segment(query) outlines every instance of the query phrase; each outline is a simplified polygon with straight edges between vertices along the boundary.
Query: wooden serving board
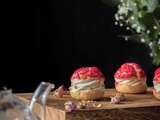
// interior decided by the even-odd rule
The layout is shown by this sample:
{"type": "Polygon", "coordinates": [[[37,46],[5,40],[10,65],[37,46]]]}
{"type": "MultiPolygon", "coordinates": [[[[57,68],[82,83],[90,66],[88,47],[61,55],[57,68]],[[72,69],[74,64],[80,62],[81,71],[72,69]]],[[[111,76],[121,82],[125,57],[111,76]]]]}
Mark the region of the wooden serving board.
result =
{"type": "MultiPolygon", "coordinates": [[[[88,104],[93,104],[93,103],[97,104],[101,104],[101,107],[97,108],[83,109],[78,109],[71,112],[66,111],[64,105],[64,103],[68,100],[70,100],[76,103],[80,102],[79,101],[72,98],[68,92],[61,98],[54,97],[52,91],[48,96],[48,97],[46,105],[46,120],[160,120],[160,101],[155,98],[152,93],[152,87],[149,87],[146,93],[140,94],[124,94],[125,98],[127,99],[119,104],[111,104],[110,101],[111,100],[110,96],[115,96],[116,93],[119,93],[114,89],[106,89],[105,92],[104,99],[96,101],[94,101],[88,104]]],[[[23,100],[26,104],[28,104],[30,99],[31,99],[32,93],[21,93],[17,94],[14,94],[23,100]]],[[[39,116],[41,107],[38,103],[34,106],[34,110],[39,116]]]]}

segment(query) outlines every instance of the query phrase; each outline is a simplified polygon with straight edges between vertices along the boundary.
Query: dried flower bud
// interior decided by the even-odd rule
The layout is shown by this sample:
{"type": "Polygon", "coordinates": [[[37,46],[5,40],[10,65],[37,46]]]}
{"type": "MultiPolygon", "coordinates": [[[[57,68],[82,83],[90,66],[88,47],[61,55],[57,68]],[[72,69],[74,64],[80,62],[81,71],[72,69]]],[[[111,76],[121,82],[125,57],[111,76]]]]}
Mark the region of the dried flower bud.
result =
{"type": "Polygon", "coordinates": [[[76,104],[71,101],[67,101],[63,104],[65,105],[65,109],[70,112],[77,109],[77,108],[76,104]]]}
{"type": "Polygon", "coordinates": [[[116,96],[115,97],[111,97],[111,103],[115,104],[119,104],[120,102],[120,98],[116,96]]]}
{"type": "Polygon", "coordinates": [[[71,105],[65,105],[65,109],[69,112],[73,111],[72,110],[72,109],[71,105]]]}
{"type": "Polygon", "coordinates": [[[63,96],[67,91],[65,87],[64,86],[63,84],[62,86],[61,86],[52,93],[57,97],[63,97],[63,96]]]}
{"type": "Polygon", "coordinates": [[[126,98],[125,97],[123,93],[118,93],[117,92],[116,97],[119,97],[120,101],[125,101],[126,98]]]}

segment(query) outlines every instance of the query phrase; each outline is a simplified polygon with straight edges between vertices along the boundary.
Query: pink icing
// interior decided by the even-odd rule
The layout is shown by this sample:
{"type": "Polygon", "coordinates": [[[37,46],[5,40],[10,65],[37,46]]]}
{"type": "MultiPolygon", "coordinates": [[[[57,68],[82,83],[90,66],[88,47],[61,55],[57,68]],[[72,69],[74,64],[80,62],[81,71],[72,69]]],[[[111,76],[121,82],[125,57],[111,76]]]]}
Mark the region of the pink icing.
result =
{"type": "Polygon", "coordinates": [[[145,77],[146,77],[146,75],[144,71],[142,69],[137,63],[129,62],[131,63],[128,62],[123,64],[122,64],[120,68],[115,72],[114,77],[116,78],[123,79],[127,78],[125,79],[132,77],[134,77],[138,79],[145,77]]]}
{"type": "Polygon", "coordinates": [[[96,67],[83,67],[78,69],[72,74],[71,79],[71,80],[76,79],[80,79],[83,80],[81,79],[86,80],[91,79],[104,80],[105,78],[102,72],[96,67]]]}
{"type": "Polygon", "coordinates": [[[153,81],[157,81],[160,85],[160,74],[158,74],[154,76],[153,81]]]}
{"type": "Polygon", "coordinates": [[[156,69],[154,75],[160,74],[160,67],[156,69]]]}

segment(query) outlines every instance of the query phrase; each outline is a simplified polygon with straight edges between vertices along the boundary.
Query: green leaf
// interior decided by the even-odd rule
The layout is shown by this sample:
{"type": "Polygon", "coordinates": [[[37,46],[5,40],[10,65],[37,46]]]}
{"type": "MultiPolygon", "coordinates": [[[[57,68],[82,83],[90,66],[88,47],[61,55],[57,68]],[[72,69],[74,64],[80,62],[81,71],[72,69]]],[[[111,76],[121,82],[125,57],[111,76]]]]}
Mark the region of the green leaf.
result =
{"type": "Polygon", "coordinates": [[[155,33],[154,36],[155,40],[156,39],[160,38],[160,34],[159,36],[160,32],[160,28],[158,28],[155,33]]]}
{"type": "Polygon", "coordinates": [[[146,28],[146,30],[150,30],[149,36],[150,38],[154,38],[154,36],[156,29],[155,31],[154,26],[156,26],[155,20],[154,19],[153,14],[146,13],[144,17],[143,15],[143,17],[138,19],[139,22],[142,27],[144,25],[146,28]]]}
{"type": "Polygon", "coordinates": [[[131,40],[135,42],[140,43],[141,42],[142,34],[132,34],[130,35],[120,35],[117,37],[121,37],[125,39],[126,40],[131,40]]]}
{"type": "Polygon", "coordinates": [[[158,0],[140,0],[140,2],[142,6],[144,9],[144,11],[145,9],[147,13],[152,13],[156,8],[158,4],[158,0]]]}
{"type": "Polygon", "coordinates": [[[156,56],[155,58],[154,56],[153,64],[157,65],[158,67],[160,64],[160,56],[156,56]]]}
{"type": "Polygon", "coordinates": [[[153,63],[158,66],[159,64],[160,66],[160,49],[159,48],[160,46],[158,46],[157,43],[154,47],[153,45],[152,52],[154,54],[153,57],[153,63]]]}

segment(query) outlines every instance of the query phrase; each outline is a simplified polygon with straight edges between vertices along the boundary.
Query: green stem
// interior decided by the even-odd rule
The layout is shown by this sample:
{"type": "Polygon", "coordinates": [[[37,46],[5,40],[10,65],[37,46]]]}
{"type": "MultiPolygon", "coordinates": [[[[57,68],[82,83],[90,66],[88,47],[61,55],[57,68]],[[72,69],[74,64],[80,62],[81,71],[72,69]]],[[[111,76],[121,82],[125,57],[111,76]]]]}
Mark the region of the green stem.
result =
{"type": "Polygon", "coordinates": [[[159,29],[160,25],[154,14],[152,14],[153,17],[156,24],[159,29]]]}

